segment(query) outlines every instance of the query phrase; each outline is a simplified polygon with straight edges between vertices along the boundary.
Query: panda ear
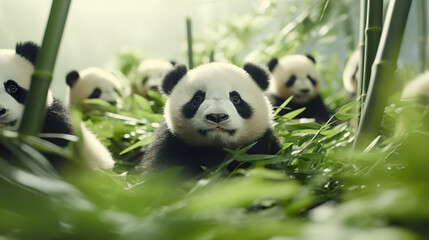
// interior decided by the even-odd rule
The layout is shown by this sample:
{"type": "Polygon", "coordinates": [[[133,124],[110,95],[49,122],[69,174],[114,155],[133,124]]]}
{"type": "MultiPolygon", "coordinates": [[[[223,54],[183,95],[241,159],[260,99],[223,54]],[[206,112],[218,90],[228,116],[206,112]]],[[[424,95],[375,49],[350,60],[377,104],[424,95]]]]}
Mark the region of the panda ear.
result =
{"type": "Polygon", "coordinates": [[[270,72],[272,72],[277,64],[278,64],[278,60],[277,58],[273,58],[269,61],[268,66],[268,68],[270,72]]]}
{"type": "Polygon", "coordinates": [[[37,44],[28,41],[28,42],[17,43],[15,49],[16,54],[17,54],[29,61],[33,66],[35,66],[39,49],[39,47],[37,44]]]}
{"type": "Polygon", "coordinates": [[[252,63],[248,63],[244,64],[243,68],[252,78],[263,91],[264,91],[268,88],[269,82],[269,75],[266,70],[259,66],[252,63]]]}
{"type": "Polygon", "coordinates": [[[78,72],[76,71],[72,71],[68,73],[66,77],[66,81],[67,85],[69,85],[71,87],[76,83],[79,78],[80,77],[78,72]]]}
{"type": "Polygon", "coordinates": [[[177,84],[183,77],[187,73],[187,69],[185,65],[181,64],[179,64],[175,66],[175,68],[166,74],[162,82],[162,89],[165,94],[170,95],[170,94],[173,89],[177,84]]]}
{"type": "Polygon", "coordinates": [[[306,57],[309,59],[315,64],[316,62],[315,58],[311,55],[310,54],[306,54],[306,57]]]}

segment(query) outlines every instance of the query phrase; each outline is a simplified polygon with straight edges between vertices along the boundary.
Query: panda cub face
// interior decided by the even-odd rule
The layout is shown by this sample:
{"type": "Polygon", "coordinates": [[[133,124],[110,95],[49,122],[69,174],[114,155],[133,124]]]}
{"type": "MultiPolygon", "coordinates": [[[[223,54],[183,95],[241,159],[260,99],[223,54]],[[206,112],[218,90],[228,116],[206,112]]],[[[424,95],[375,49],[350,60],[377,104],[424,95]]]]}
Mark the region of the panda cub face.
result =
{"type": "Polygon", "coordinates": [[[321,81],[321,77],[315,66],[315,62],[314,57],[302,55],[290,55],[279,59],[275,58],[270,61],[268,65],[269,69],[272,73],[273,76],[271,80],[269,93],[274,95],[282,99],[286,99],[293,95],[292,101],[298,103],[306,103],[308,102],[319,94],[319,86],[321,81]]]}
{"type": "MultiPolygon", "coordinates": [[[[34,66],[39,48],[37,45],[31,42],[26,42],[22,43],[18,43],[15,50],[4,49],[0,50],[0,120],[0,128],[16,131],[18,129],[23,113],[25,101],[31,82],[31,76],[34,71],[34,66]]],[[[51,93],[49,91],[47,105],[53,101],[51,93]]]]}
{"type": "Polygon", "coordinates": [[[190,145],[197,146],[207,146],[236,147],[244,144],[248,144],[262,136],[269,126],[271,118],[271,107],[262,92],[268,87],[268,75],[261,67],[248,63],[242,69],[233,65],[224,63],[210,63],[198,67],[188,72],[185,66],[179,65],[165,76],[161,89],[169,96],[165,106],[164,115],[167,125],[172,134],[180,138],[190,145]]]}
{"type": "Polygon", "coordinates": [[[72,71],[67,74],[66,79],[67,84],[70,86],[70,104],[83,103],[85,99],[99,98],[109,103],[114,105],[118,104],[119,97],[121,90],[121,85],[119,81],[115,76],[108,72],[98,68],[94,67],[90,67],[79,72],[76,71],[72,71]]]}
{"type": "Polygon", "coordinates": [[[148,90],[152,90],[160,93],[160,88],[162,80],[166,73],[173,69],[173,63],[164,60],[158,59],[148,59],[150,60],[145,60],[140,63],[137,70],[141,77],[141,82],[136,82],[136,92],[142,95],[146,95],[148,90]]]}

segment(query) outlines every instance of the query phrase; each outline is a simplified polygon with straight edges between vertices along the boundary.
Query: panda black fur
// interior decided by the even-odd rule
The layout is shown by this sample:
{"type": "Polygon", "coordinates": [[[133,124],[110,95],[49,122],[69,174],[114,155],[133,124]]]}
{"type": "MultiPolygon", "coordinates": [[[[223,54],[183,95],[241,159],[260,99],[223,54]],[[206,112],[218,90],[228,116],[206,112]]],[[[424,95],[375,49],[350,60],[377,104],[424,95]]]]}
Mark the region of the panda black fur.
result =
{"type": "MultiPolygon", "coordinates": [[[[162,85],[163,92],[169,95],[164,111],[164,120],[155,134],[155,139],[148,148],[141,164],[144,174],[174,166],[183,166],[183,175],[192,175],[202,172],[201,165],[210,168],[220,164],[226,156],[225,148],[235,149],[257,142],[247,153],[254,154],[275,154],[280,148],[279,143],[273,135],[270,127],[272,118],[271,107],[263,92],[268,86],[268,74],[262,68],[249,63],[244,65],[244,69],[225,63],[210,63],[198,67],[188,72],[184,65],[178,65],[165,76],[162,85]]],[[[233,168],[238,165],[234,163],[228,167],[233,168]]]]}
{"type": "Polygon", "coordinates": [[[87,99],[99,98],[113,105],[121,105],[119,95],[122,95],[122,85],[118,78],[112,74],[102,69],[95,67],[89,67],[79,72],[74,70],[69,72],[66,77],[66,82],[70,88],[70,104],[72,105],[82,103],[87,99]]]}
{"type": "MultiPolygon", "coordinates": [[[[15,50],[4,49],[0,51],[0,80],[3,84],[0,88],[0,127],[12,131],[17,131],[20,124],[27,94],[30,87],[31,76],[34,71],[35,62],[37,58],[39,47],[35,44],[31,42],[17,43],[15,50]]],[[[59,100],[53,98],[49,90],[47,98],[47,105],[45,118],[42,130],[42,133],[76,134],[75,133],[70,116],[69,109],[63,105],[59,100]]],[[[101,158],[96,159],[88,158],[86,159],[89,165],[96,168],[107,168],[112,169],[114,162],[107,150],[100,142],[89,138],[84,141],[84,153],[88,149],[94,149],[91,151],[100,151],[101,158]]],[[[63,147],[67,145],[69,141],[59,138],[46,138],[46,140],[56,145],[63,147]]],[[[62,163],[50,158],[49,159],[53,165],[59,168],[62,163]]],[[[92,134],[83,126],[82,131],[83,135],[87,136],[92,134]]]]}
{"type": "Polygon", "coordinates": [[[268,67],[272,75],[270,86],[267,92],[267,94],[273,106],[278,107],[287,99],[293,95],[293,98],[286,108],[281,110],[279,114],[280,116],[297,109],[305,107],[307,109],[299,114],[296,118],[315,118],[317,122],[325,122],[329,120],[330,115],[320,95],[319,90],[321,81],[321,77],[315,66],[315,59],[309,55],[300,55],[289,55],[280,59],[274,58],[268,63],[268,67]]]}

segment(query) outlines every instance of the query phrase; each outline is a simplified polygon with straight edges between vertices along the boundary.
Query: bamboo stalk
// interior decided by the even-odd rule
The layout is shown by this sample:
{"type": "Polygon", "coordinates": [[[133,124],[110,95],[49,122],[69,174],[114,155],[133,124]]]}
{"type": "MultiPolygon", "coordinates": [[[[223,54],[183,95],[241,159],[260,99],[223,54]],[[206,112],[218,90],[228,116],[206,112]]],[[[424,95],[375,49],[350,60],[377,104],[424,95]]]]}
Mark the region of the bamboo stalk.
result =
{"type": "Polygon", "coordinates": [[[427,34],[427,16],[426,12],[427,8],[426,1],[428,0],[418,0],[417,3],[417,11],[418,23],[419,35],[418,39],[419,49],[419,68],[420,72],[424,72],[426,70],[426,66],[427,34]]]}
{"type": "Polygon", "coordinates": [[[191,69],[194,67],[193,58],[193,51],[192,44],[193,46],[192,37],[192,23],[190,18],[186,18],[186,23],[187,35],[188,53],[188,59],[189,69],[191,69]]]}
{"type": "Polygon", "coordinates": [[[366,147],[378,134],[384,111],[390,92],[395,70],[398,57],[411,4],[411,0],[390,0],[389,7],[386,16],[386,20],[384,26],[375,60],[373,65],[367,97],[363,109],[361,121],[359,125],[358,131],[355,137],[354,148],[360,150],[366,147]]]}
{"type": "MultiPolygon", "coordinates": [[[[363,76],[363,70],[365,55],[365,31],[367,15],[367,0],[361,0],[360,3],[360,20],[359,43],[358,49],[359,53],[359,59],[357,79],[357,84],[356,99],[357,101],[362,100],[362,96],[363,76]]],[[[362,104],[357,104],[356,107],[356,114],[357,112],[355,119],[353,119],[354,126],[356,127],[355,132],[357,132],[357,129],[359,125],[361,108],[362,104]]]]}
{"type": "Polygon", "coordinates": [[[214,62],[215,61],[214,57],[215,53],[213,49],[212,51],[211,49],[209,57],[209,62],[214,62]]]}
{"type": "MultiPolygon", "coordinates": [[[[363,79],[362,92],[363,96],[365,96],[368,90],[369,83],[371,75],[371,69],[377,50],[379,43],[382,30],[383,18],[383,0],[368,0],[367,9],[367,15],[365,35],[365,49],[363,71],[363,79]]],[[[363,101],[364,103],[364,97],[363,101]]]]}
{"type": "Polygon", "coordinates": [[[47,96],[52,78],[53,71],[67,16],[71,0],[53,0],[41,47],[39,51],[34,73],[32,75],[30,87],[27,97],[22,121],[20,125],[19,132],[24,134],[35,135],[41,131],[43,125],[45,114],[47,96]]]}
{"type": "Polygon", "coordinates": [[[363,70],[365,55],[365,40],[366,36],[365,35],[365,31],[367,15],[367,0],[361,0],[360,9],[360,33],[359,40],[360,58],[359,67],[358,72],[359,70],[358,83],[358,89],[356,95],[358,99],[362,94],[363,78],[363,70]]]}

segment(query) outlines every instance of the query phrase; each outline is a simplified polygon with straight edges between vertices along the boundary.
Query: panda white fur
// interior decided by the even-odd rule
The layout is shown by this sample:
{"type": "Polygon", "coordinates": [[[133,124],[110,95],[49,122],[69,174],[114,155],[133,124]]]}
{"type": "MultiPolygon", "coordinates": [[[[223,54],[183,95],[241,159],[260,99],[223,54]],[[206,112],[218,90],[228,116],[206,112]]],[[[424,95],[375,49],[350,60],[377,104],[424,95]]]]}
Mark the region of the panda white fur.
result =
{"type": "Polygon", "coordinates": [[[406,98],[415,100],[426,105],[429,103],[429,71],[426,72],[420,75],[413,80],[408,83],[407,83],[402,92],[402,98],[406,98]]]}
{"type": "Polygon", "coordinates": [[[96,67],[90,67],[78,72],[74,70],[68,73],[66,77],[66,82],[70,88],[70,104],[72,105],[80,103],[83,103],[85,99],[99,98],[113,105],[121,105],[120,98],[118,97],[122,94],[122,90],[121,81],[112,74],[106,71],[96,67]]]}
{"type": "Polygon", "coordinates": [[[343,84],[348,94],[353,99],[356,95],[357,90],[357,86],[359,59],[360,53],[359,55],[359,50],[355,50],[346,62],[343,73],[343,84]]]}
{"type": "Polygon", "coordinates": [[[399,116],[397,119],[395,130],[395,134],[398,136],[403,136],[410,133],[410,129],[417,129],[425,132],[429,132],[429,114],[422,115],[425,111],[429,105],[429,71],[424,72],[426,73],[421,74],[406,84],[402,91],[401,99],[403,106],[398,109],[399,116]]]}
{"type": "MultiPolygon", "coordinates": [[[[245,64],[243,68],[224,63],[209,63],[188,71],[184,65],[178,65],[165,76],[162,85],[163,92],[169,96],[164,109],[164,119],[156,133],[155,138],[147,150],[143,158],[142,167],[145,173],[171,166],[184,166],[183,173],[189,175],[200,173],[203,166],[210,168],[219,164],[224,160],[226,153],[223,148],[235,149],[252,143],[257,142],[247,153],[254,154],[275,154],[280,148],[277,140],[272,134],[271,127],[272,119],[271,106],[263,92],[268,86],[268,73],[263,69],[251,63],[245,64]]],[[[236,166],[231,164],[230,169],[236,166]]]]}
{"type": "MultiPolygon", "coordinates": [[[[30,85],[32,75],[39,48],[37,45],[31,42],[17,43],[15,50],[4,49],[0,51],[0,80],[2,84],[0,87],[0,128],[13,131],[17,131],[22,117],[25,101],[30,85]]],[[[75,132],[71,122],[69,110],[56,99],[53,98],[49,90],[46,104],[47,108],[42,133],[53,133],[74,134],[75,132]]],[[[109,152],[95,137],[89,130],[82,126],[83,143],[84,143],[82,156],[91,167],[98,168],[113,169],[114,162],[109,152]],[[88,153],[93,151],[95,154],[88,153]]],[[[56,138],[46,138],[46,140],[63,147],[67,145],[68,141],[56,138]]],[[[60,168],[62,163],[53,159],[49,159],[55,167],[60,168]]]]}
{"type": "Polygon", "coordinates": [[[289,109],[282,109],[278,115],[283,115],[294,110],[305,107],[307,109],[297,116],[297,118],[314,118],[319,122],[325,122],[329,120],[330,115],[319,93],[321,81],[321,76],[315,66],[315,59],[309,55],[289,55],[279,59],[275,58],[271,59],[268,64],[268,68],[272,74],[271,82],[267,94],[273,106],[279,106],[287,99],[293,95],[293,98],[290,103],[286,106],[289,109]]]}
{"type": "Polygon", "coordinates": [[[148,97],[147,92],[151,90],[158,92],[160,92],[160,88],[162,80],[166,73],[174,68],[174,63],[165,60],[159,59],[150,59],[142,61],[139,65],[137,69],[140,81],[135,83],[135,92],[143,96],[148,97]]]}

